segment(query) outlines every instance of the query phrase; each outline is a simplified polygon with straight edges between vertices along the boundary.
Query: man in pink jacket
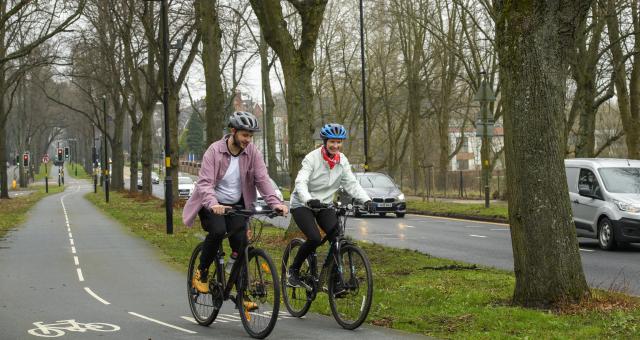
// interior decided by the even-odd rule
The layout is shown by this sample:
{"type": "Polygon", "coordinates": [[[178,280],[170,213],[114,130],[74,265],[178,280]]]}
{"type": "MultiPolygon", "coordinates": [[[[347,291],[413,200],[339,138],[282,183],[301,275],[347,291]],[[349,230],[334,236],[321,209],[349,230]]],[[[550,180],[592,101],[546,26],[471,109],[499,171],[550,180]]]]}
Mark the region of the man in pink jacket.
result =
{"type": "MultiPolygon", "coordinates": [[[[183,222],[188,226],[192,225],[197,214],[200,218],[203,229],[209,233],[205,239],[198,268],[194,274],[192,284],[200,293],[208,293],[208,286],[207,282],[208,270],[216,255],[226,232],[245,227],[248,219],[242,216],[225,216],[225,209],[231,206],[242,206],[249,210],[256,199],[256,188],[260,191],[266,203],[273,209],[287,215],[288,207],[279,200],[271,184],[262,155],[251,142],[254,132],[259,131],[258,121],[253,114],[246,112],[234,112],[229,119],[230,134],[213,143],[204,154],[201,168],[194,192],[187,202],[183,210],[183,222]]],[[[247,233],[237,232],[229,237],[231,247],[235,254],[244,249],[247,233]]]]}

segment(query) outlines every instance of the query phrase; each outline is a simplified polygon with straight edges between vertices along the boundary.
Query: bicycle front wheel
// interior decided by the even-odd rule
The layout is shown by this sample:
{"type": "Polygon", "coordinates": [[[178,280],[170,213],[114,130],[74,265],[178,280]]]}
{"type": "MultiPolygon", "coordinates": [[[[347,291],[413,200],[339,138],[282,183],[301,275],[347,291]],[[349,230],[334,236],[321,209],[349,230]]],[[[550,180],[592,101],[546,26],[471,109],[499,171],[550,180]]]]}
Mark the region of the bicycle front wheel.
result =
{"type": "Polygon", "coordinates": [[[275,326],[278,317],[280,302],[280,290],[277,270],[272,260],[266,252],[261,249],[252,249],[249,253],[247,266],[249,277],[246,277],[247,271],[242,267],[242,277],[238,290],[238,297],[237,302],[243,326],[249,335],[254,338],[262,339],[269,335],[275,326]]]}
{"type": "MultiPolygon", "coordinates": [[[[199,243],[192,253],[188,268],[187,283],[188,302],[193,316],[196,322],[201,325],[206,326],[210,325],[216,318],[222,303],[222,297],[220,289],[211,289],[218,286],[210,284],[210,293],[200,293],[192,286],[192,279],[195,272],[200,255],[203,247],[203,243],[199,243]]],[[[209,283],[217,283],[215,271],[209,276],[209,283]]]]}
{"type": "Polygon", "coordinates": [[[340,255],[342,266],[342,275],[343,281],[340,285],[337,264],[333,262],[330,269],[331,276],[329,279],[329,300],[332,313],[337,322],[344,328],[351,330],[360,326],[365,320],[369,312],[371,306],[373,294],[373,280],[371,267],[368,259],[363,250],[354,245],[345,245],[341,248],[340,255]]]}

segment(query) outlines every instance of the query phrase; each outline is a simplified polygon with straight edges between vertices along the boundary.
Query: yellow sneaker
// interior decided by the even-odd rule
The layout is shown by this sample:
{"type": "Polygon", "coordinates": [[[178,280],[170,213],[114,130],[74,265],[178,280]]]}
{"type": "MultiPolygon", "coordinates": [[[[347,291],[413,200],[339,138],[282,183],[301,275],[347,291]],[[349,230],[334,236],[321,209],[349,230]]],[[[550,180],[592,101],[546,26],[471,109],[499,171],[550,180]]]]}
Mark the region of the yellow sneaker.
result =
{"type": "Polygon", "coordinates": [[[250,301],[243,301],[244,310],[249,312],[258,309],[258,307],[257,303],[250,301]]]}
{"type": "Polygon", "coordinates": [[[209,289],[208,282],[202,282],[201,279],[201,273],[199,269],[196,269],[193,276],[192,280],[192,284],[195,289],[200,293],[206,294],[209,293],[209,289]]]}

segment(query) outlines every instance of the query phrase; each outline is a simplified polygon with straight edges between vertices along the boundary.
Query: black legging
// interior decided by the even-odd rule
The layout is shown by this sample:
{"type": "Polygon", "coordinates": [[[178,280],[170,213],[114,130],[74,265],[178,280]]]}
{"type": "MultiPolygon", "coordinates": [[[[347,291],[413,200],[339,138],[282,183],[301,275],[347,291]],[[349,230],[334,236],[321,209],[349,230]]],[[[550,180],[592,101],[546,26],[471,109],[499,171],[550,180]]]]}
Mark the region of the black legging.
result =
{"type": "Polygon", "coordinates": [[[299,228],[305,235],[307,239],[301,246],[291,266],[292,270],[299,270],[303,262],[320,244],[322,240],[320,233],[316,225],[315,221],[332,240],[335,236],[336,227],[338,223],[337,217],[335,211],[331,209],[323,209],[318,212],[315,212],[308,208],[304,207],[300,207],[291,210],[294,220],[299,228]]]}
{"type": "MultiPolygon", "coordinates": [[[[246,225],[248,218],[244,216],[236,215],[229,216],[223,215],[216,215],[209,209],[202,207],[198,213],[201,221],[202,227],[208,233],[204,241],[204,245],[201,253],[199,269],[204,272],[206,272],[214,260],[226,232],[242,228],[246,225]]],[[[229,242],[232,250],[241,254],[244,250],[247,239],[246,232],[239,231],[229,236],[229,242]]]]}

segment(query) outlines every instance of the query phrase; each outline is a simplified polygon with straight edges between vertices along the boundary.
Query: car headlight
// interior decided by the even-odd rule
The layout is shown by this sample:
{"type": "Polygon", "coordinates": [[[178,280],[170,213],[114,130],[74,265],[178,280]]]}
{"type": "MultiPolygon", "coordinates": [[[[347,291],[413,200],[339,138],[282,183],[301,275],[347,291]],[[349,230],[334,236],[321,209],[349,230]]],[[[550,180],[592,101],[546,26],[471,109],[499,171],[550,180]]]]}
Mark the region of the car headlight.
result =
{"type": "Polygon", "coordinates": [[[638,205],[622,201],[616,200],[612,200],[619,210],[632,213],[640,213],[640,206],[638,205]]]}
{"type": "Polygon", "coordinates": [[[405,195],[402,193],[395,198],[400,201],[404,201],[405,199],[405,195]]]}

